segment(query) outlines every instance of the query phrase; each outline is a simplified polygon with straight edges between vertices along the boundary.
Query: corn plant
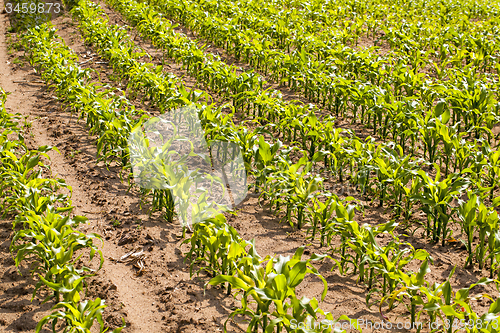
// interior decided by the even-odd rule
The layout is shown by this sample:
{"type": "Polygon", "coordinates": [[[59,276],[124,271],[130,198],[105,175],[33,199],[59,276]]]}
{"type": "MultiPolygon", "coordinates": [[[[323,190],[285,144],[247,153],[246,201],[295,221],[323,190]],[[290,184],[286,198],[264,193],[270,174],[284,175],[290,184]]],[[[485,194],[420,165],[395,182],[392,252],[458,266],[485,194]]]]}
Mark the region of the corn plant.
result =
{"type": "Polygon", "coordinates": [[[466,236],[466,241],[463,242],[469,254],[465,264],[465,266],[473,265],[474,256],[481,270],[485,262],[489,257],[491,261],[490,265],[490,275],[493,276],[493,269],[498,265],[494,263],[495,254],[498,251],[496,238],[497,236],[498,215],[495,210],[485,205],[477,194],[468,191],[466,200],[459,199],[458,204],[457,213],[461,227],[466,236]],[[479,236],[479,243],[474,250],[473,243],[473,238],[477,229],[479,236]],[[486,250],[489,250],[489,256],[486,255],[486,250]]]}
{"type": "Polygon", "coordinates": [[[312,233],[311,238],[315,240],[316,233],[320,233],[320,246],[329,246],[333,237],[338,234],[344,224],[354,220],[355,210],[360,208],[355,204],[348,204],[344,202],[354,199],[352,197],[348,197],[343,201],[333,194],[326,193],[326,200],[323,202],[317,197],[312,200],[312,205],[308,205],[308,213],[310,225],[311,225],[306,233],[312,233]]]}
{"type": "MultiPolygon", "coordinates": [[[[93,239],[100,239],[99,235],[93,234],[86,235],[74,229],[79,224],[87,220],[83,217],[76,217],[72,218],[58,214],[54,210],[50,208],[44,215],[38,215],[32,211],[26,213],[23,218],[17,219],[13,225],[14,229],[17,225],[22,223],[23,229],[18,230],[15,234],[12,240],[10,251],[15,254],[15,265],[20,266],[21,262],[29,258],[36,258],[31,269],[31,273],[41,275],[45,281],[49,281],[55,283],[59,283],[65,274],[65,266],[74,264],[81,258],[82,254],[75,258],[73,256],[76,251],[86,248],[90,250],[90,261],[97,253],[100,258],[100,263],[99,268],[102,266],[104,257],[101,252],[93,243],[93,239]]],[[[37,284],[34,291],[34,295],[39,288],[43,286],[43,280],[37,284]]],[[[81,272],[90,271],[82,267],[81,272]]]]}
{"type": "MultiPolygon", "coordinates": [[[[45,277],[39,274],[40,281],[36,286],[33,295],[34,298],[37,289],[43,285],[53,290],[56,297],[56,300],[59,304],[59,295],[63,296],[62,302],[70,302],[76,305],[80,300],[80,294],[83,290],[84,284],[84,279],[92,276],[90,268],[85,267],[77,268],[71,264],[67,264],[64,266],[58,266],[52,267],[50,272],[45,277]],[[52,279],[49,277],[57,277],[56,279],[52,279]]],[[[45,302],[49,300],[51,296],[50,295],[43,301],[45,302]]]]}
{"type": "Polygon", "coordinates": [[[311,172],[314,163],[308,161],[307,157],[303,156],[296,164],[286,159],[280,159],[272,173],[267,177],[265,185],[263,187],[263,194],[271,200],[271,207],[275,205],[277,211],[282,205],[286,207],[286,213],[284,217],[293,227],[292,217],[295,217],[297,221],[297,228],[301,229],[305,219],[305,213],[308,205],[323,182],[323,178],[311,172]],[[296,211],[296,215],[292,213],[296,211]]]}
{"type": "MultiPolygon", "coordinates": [[[[99,327],[98,332],[103,333],[109,330],[107,329],[104,324],[102,317],[102,313],[105,307],[104,301],[97,297],[93,302],[88,300],[77,303],[67,302],[61,302],[53,307],[54,313],[44,317],[37,325],[35,332],[38,333],[42,330],[42,328],[46,323],[51,322],[52,328],[52,332],[55,333],[57,325],[59,321],[63,322],[64,333],[90,333],[95,321],[97,320],[99,327]]],[[[125,326],[125,322],[122,318],[123,326],[113,330],[113,333],[120,333],[125,326]]]]}
{"type": "MultiPolygon", "coordinates": [[[[410,160],[410,156],[403,157],[403,150],[401,146],[397,146],[398,149],[391,149],[388,147],[383,148],[381,151],[380,157],[376,157],[373,162],[374,166],[373,165],[377,179],[377,186],[379,189],[380,207],[383,203],[386,199],[389,194],[391,199],[396,203],[401,202],[403,193],[402,188],[402,184],[407,184],[411,177],[411,171],[414,167],[415,163],[410,160]]],[[[397,215],[401,211],[401,206],[396,204],[397,210],[397,215]]]]}
{"type": "Polygon", "coordinates": [[[265,184],[267,176],[273,171],[274,167],[273,163],[276,157],[277,151],[282,147],[282,143],[278,140],[275,144],[270,144],[264,140],[263,135],[259,136],[258,147],[254,146],[255,151],[254,158],[254,169],[255,177],[256,181],[255,186],[256,190],[261,184],[265,184]]]}
{"type": "MultiPolygon", "coordinates": [[[[316,299],[310,300],[306,298],[298,299],[295,290],[308,273],[318,276],[323,281],[324,287],[322,294],[322,301],[326,295],[327,289],[326,281],[311,264],[311,260],[319,260],[325,256],[312,256],[311,259],[301,260],[304,247],[299,247],[292,258],[280,256],[269,260],[263,268],[255,255],[241,258],[238,262],[234,263],[235,269],[235,275],[220,275],[211,279],[207,284],[214,285],[229,283],[235,289],[242,293],[242,308],[232,312],[228,320],[237,315],[244,315],[250,317],[250,321],[247,332],[258,332],[260,327],[263,332],[281,332],[283,328],[289,327],[292,318],[299,322],[306,318],[307,314],[315,318],[318,312],[316,299]],[[256,310],[252,309],[249,304],[255,302],[257,306],[256,310]],[[275,306],[273,311],[271,305],[275,306]],[[288,311],[293,312],[291,316],[288,311]]],[[[223,328],[226,331],[227,320],[223,328]]]]}
{"type": "Polygon", "coordinates": [[[435,162],[439,151],[437,150],[439,142],[441,141],[440,129],[443,128],[440,120],[436,118],[431,117],[431,114],[429,114],[424,118],[420,118],[421,122],[419,124],[420,128],[419,129],[422,139],[424,143],[424,157],[427,153],[427,159],[431,164],[435,162]]]}
{"type": "Polygon", "coordinates": [[[310,227],[307,232],[309,234],[310,230],[312,234],[310,237],[315,240],[316,233],[319,231],[320,235],[320,246],[322,247],[331,242],[331,237],[326,239],[325,243],[325,235],[324,231],[329,223],[334,217],[336,202],[340,199],[336,196],[328,193],[326,195],[326,199],[323,203],[319,198],[314,198],[312,201],[312,205],[308,205],[308,216],[310,219],[310,227]]]}
{"type": "Polygon", "coordinates": [[[488,155],[488,162],[486,170],[487,171],[481,170],[489,184],[489,185],[491,187],[489,199],[491,202],[493,199],[494,190],[499,183],[498,176],[500,173],[500,152],[497,150],[493,150],[487,149],[489,150],[488,155]]]}
{"type": "Polygon", "coordinates": [[[56,192],[61,188],[67,187],[63,180],[49,179],[43,178],[42,174],[48,171],[48,168],[42,160],[42,158],[48,159],[47,151],[52,148],[45,146],[34,150],[28,151],[18,157],[12,151],[8,151],[6,155],[2,158],[2,164],[0,171],[3,180],[0,186],[0,193],[3,197],[2,204],[5,214],[22,211],[24,209],[33,209],[40,212],[44,211],[48,204],[65,203],[68,197],[62,194],[52,196],[48,195],[56,192]],[[48,197],[44,204],[40,202],[39,198],[44,196],[48,197]]]}
{"type": "Polygon", "coordinates": [[[374,293],[380,293],[382,297],[393,292],[399,288],[400,281],[398,278],[398,274],[405,271],[407,265],[412,261],[417,260],[421,261],[428,260],[432,260],[428,252],[422,249],[416,250],[410,243],[400,243],[396,237],[394,237],[386,246],[380,246],[376,245],[375,252],[370,251],[367,255],[367,262],[370,269],[370,279],[367,286],[371,288],[369,293],[366,298],[367,304],[374,293]],[[382,282],[378,281],[380,276],[382,277],[382,282]]]}
{"type": "Polygon", "coordinates": [[[409,310],[411,317],[411,324],[415,323],[420,316],[421,312],[417,312],[417,306],[425,302],[419,294],[420,288],[426,285],[425,275],[430,272],[429,265],[429,260],[424,260],[421,265],[419,271],[410,275],[402,272],[398,272],[398,277],[403,285],[403,287],[392,292],[386,295],[381,299],[379,307],[380,312],[384,318],[388,318],[382,313],[382,306],[387,301],[390,309],[394,308],[394,301],[402,302],[404,295],[410,299],[409,310]]]}
{"type": "Polygon", "coordinates": [[[236,230],[227,224],[224,215],[218,215],[215,217],[193,225],[193,233],[190,238],[183,241],[183,245],[188,243],[192,246],[186,256],[185,260],[190,260],[190,274],[192,277],[195,266],[199,267],[195,274],[199,274],[202,270],[208,272],[212,277],[221,274],[231,275],[234,271],[234,267],[231,263],[236,262],[240,257],[248,255],[246,248],[249,244],[253,248],[253,241],[248,242],[240,238],[236,230]]]}
{"type": "MultiPolygon", "coordinates": [[[[487,294],[482,293],[475,296],[470,296],[470,293],[473,288],[480,285],[485,285],[495,281],[483,278],[467,287],[454,292],[451,286],[450,280],[456,269],[452,269],[446,281],[440,284],[437,283],[431,284],[425,279],[425,275],[430,271],[428,260],[424,260],[420,267],[419,272],[408,275],[402,272],[398,274],[403,287],[383,297],[380,303],[379,309],[381,314],[386,318],[382,311],[383,304],[388,303],[390,309],[394,309],[394,303],[405,304],[410,312],[412,323],[416,323],[425,312],[428,315],[429,323],[435,323],[436,327],[432,327],[434,331],[439,331],[449,333],[455,332],[457,322],[461,322],[470,320],[474,323],[480,323],[493,322],[500,316],[500,310],[498,307],[498,300],[495,301],[487,294]],[[485,297],[493,301],[487,313],[480,315],[476,314],[471,308],[470,301],[474,299],[479,299],[485,297]],[[439,317],[442,325],[436,325],[439,317]],[[404,302],[405,297],[409,299],[409,304],[404,302]]],[[[475,327],[466,327],[468,332],[478,332],[483,331],[475,327]]]]}
{"type": "Polygon", "coordinates": [[[422,209],[427,215],[427,226],[426,224],[427,237],[432,238],[433,242],[438,242],[440,237],[442,242],[442,246],[444,246],[448,235],[450,231],[447,227],[453,213],[451,210],[451,202],[459,195],[463,193],[468,186],[469,182],[465,179],[454,174],[450,174],[447,178],[440,180],[441,176],[439,170],[435,164],[436,170],[436,175],[434,180],[426,173],[422,170],[417,171],[419,185],[418,186],[420,193],[415,195],[414,199],[419,201],[422,205],[422,209]]]}
{"type": "Polygon", "coordinates": [[[490,261],[490,278],[493,278],[494,272],[499,270],[500,256],[500,230],[498,214],[494,212],[490,212],[487,219],[487,224],[488,232],[487,230],[488,242],[488,248],[489,254],[485,261],[489,259],[490,261]]]}

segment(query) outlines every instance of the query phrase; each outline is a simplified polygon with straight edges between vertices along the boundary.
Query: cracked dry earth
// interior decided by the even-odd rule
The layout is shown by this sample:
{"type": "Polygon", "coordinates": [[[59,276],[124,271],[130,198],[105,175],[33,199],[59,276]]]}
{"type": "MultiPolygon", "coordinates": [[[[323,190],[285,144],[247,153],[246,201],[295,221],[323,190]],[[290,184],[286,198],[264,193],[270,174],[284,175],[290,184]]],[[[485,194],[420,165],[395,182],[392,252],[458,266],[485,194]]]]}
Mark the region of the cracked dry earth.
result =
{"type": "MultiPolygon", "coordinates": [[[[183,254],[188,250],[187,245],[182,245],[182,230],[178,224],[168,224],[157,214],[148,215],[147,206],[142,206],[137,189],[128,190],[128,183],[120,181],[120,169],[113,167],[107,168],[96,160],[95,137],[89,136],[85,123],[67,110],[41,81],[39,76],[23,58],[23,51],[10,50],[8,46],[16,36],[7,32],[9,25],[8,17],[4,12],[0,17],[0,86],[8,92],[7,110],[27,117],[32,126],[26,129],[26,139],[31,148],[49,144],[61,152],[50,151],[52,173],[54,177],[63,178],[71,187],[75,215],[86,215],[90,219],[81,231],[99,233],[103,238],[102,250],[105,260],[103,267],[96,276],[88,280],[87,298],[105,298],[107,306],[104,317],[105,323],[112,328],[119,326],[123,317],[128,325],[123,332],[151,333],[168,332],[221,332],[225,321],[239,303],[219,288],[203,286],[211,277],[205,274],[190,279],[188,265],[183,254]],[[139,274],[136,266],[115,260],[130,252],[143,250],[144,270],[139,274]]],[[[25,264],[17,271],[9,251],[9,246],[12,235],[11,220],[5,219],[0,221],[0,332],[33,331],[39,320],[49,312],[54,303],[41,304],[38,298],[30,302],[34,284],[25,264]]],[[[303,233],[294,230],[258,203],[255,197],[249,196],[238,208],[237,216],[227,215],[228,221],[246,239],[254,238],[259,255],[292,255],[299,246],[308,244],[303,233]]],[[[377,306],[369,308],[365,305],[366,290],[354,277],[340,276],[330,260],[316,265],[328,283],[328,296],[319,306],[337,317],[343,314],[364,320],[381,321],[377,306]]],[[[442,248],[415,237],[408,240],[417,248],[424,248],[435,258],[435,265],[431,267],[430,280],[444,281],[454,264],[458,265],[453,281],[455,289],[476,282],[481,272],[462,269],[466,252],[457,246],[442,248]]],[[[98,71],[102,82],[118,87],[117,83],[111,80],[112,72],[104,60],[99,58],[91,48],[83,43],[81,35],[69,16],[65,14],[53,20],[59,34],[79,56],[81,63],[98,71]]],[[[321,299],[322,283],[317,277],[307,277],[297,288],[298,295],[321,299]]],[[[374,224],[388,221],[390,215],[367,201],[365,215],[357,217],[360,222],[374,224]]],[[[168,66],[176,75],[185,77],[188,86],[193,87],[196,83],[184,73],[178,65],[172,63],[168,66]]],[[[228,322],[228,332],[244,332],[246,327],[238,317],[234,322],[228,322]]],[[[390,315],[394,321],[407,321],[407,315],[399,309],[390,315]]],[[[314,243],[305,251],[306,255],[323,251],[314,243]]],[[[107,7],[107,14],[117,23],[124,21],[107,7]]],[[[136,101],[137,106],[154,113],[158,111],[136,101]]],[[[489,304],[477,304],[478,310],[489,304]]],[[[155,51],[144,44],[150,53],[155,51]]],[[[136,43],[145,43],[138,38],[136,43]]]]}

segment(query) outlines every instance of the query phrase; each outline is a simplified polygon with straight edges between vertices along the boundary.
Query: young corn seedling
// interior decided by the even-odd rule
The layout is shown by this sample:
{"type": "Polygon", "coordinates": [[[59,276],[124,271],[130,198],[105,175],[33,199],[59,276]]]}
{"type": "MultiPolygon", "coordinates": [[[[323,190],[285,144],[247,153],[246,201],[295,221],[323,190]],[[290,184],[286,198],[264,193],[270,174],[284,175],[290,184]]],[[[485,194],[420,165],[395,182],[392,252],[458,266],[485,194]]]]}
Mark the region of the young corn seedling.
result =
{"type": "MultiPolygon", "coordinates": [[[[88,300],[82,301],[78,303],[68,302],[61,302],[53,307],[53,313],[43,318],[38,324],[35,331],[37,333],[41,332],[44,325],[51,322],[52,328],[52,332],[57,333],[56,329],[59,321],[63,321],[64,333],[87,333],[94,332],[93,328],[96,319],[99,325],[98,333],[102,333],[108,331],[104,324],[102,317],[102,313],[106,306],[104,301],[97,297],[94,301],[88,300]]],[[[125,320],[122,318],[123,326],[115,329],[112,333],[120,333],[125,327],[125,320]]]]}
{"type": "MultiPolygon", "coordinates": [[[[22,219],[17,219],[13,225],[13,228],[22,223],[24,229],[18,230],[13,237],[10,249],[11,253],[15,254],[15,263],[18,267],[21,262],[29,258],[34,258],[38,259],[32,265],[31,273],[41,275],[45,281],[49,281],[56,284],[61,282],[65,275],[65,269],[60,270],[67,265],[73,265],[81,258],[82,254],[75,258],[72,256],[80,249],[90,249],[90,261],[98,253],[100,261],[99,269],[101,268],[104,259],[102,254],[93,243],[93,239],[100,239],[100,236],[93,234],[86,235],[74,229],[79,224],[86,221],[86,218],[77,216],[72,218],[58,214],[53,209],[49,209],[45,214],[39,215],[31,211],[26,213],[22,219]]],[[[34,295],[39,288],[44,284],[39,281],[34,291],[34,295]]],[[[84,267],[80,272],[82,273],[89,270],[84,267]]],[[[55,297],[59,296],[56,290],[55,297]]]]}
{"type": "Polygon", "coordinates": [[[257,152],[254,155],[254,169],[256,182],[255,187],[256,191],[258,187],[264,185],[268,176],[274,169],[273,161],[275,160],[277,152],[282,146],[281,141],[277,140],[277,142],[272,145],[265,141],[263,135],[259,136],[258,146],[254,146],[254,150],[257,152]]]}
{"type": "MultiPolygon", "coordinates": [[[[301,260],[304,248],[300,246],[292,258],[280,256],[269,260],[264,268],[260,264],[259,259],[254,256],[243,257],[235,264],[235,276],[220,275],[211,279],[207,284],[216,285],[227,282],[242,295],[242,308],[234,311],[227,320],[237,315],[245,315],[251,318],[247,332],[258,332],[259,328],[264,332],[282,332],[283,328],[289,329],[290,323],[294,318],[298,322],[305,319],[304,310],[314,317],[316,317],[315,311],[311,313],[308,303],[315,309],[317,301],[304,298],[299,300],[295,292],[296,287],[300,284],[308,273],[315,275],[323,281],[324,287],[322,294],[322,301],[326,295],[327,289],[326,281],[311,264],[311,260],[318,260],[325,257],[313,255],[311,259],[301,260]],[[248,304],[253,301],[257,307],[255,311],[248,304]],[[290,315],[288,309],[294,309],[293,315],[290,315]]],[[[224,328],[226,333],[227,319],[224,328]]]]}
{"type": "Polygon", "coordinates": [[[313,234],[309,237],[314,240],[318,231],[320,235],[320,246],[322,247],[331,242],[331,236],[326,234],[325,231],[327,226],[334,217],[335,219],[335,212],[336,204],[339,199],[336,195],[328,193],[325,194],[327,198],[325,202],[323,202],[317,197],[312,200],[312,205],[307,206],[307,215],[309,218],[310,227],[308,229],[307,234],[311,233],[313,234]],[[325,241],[325,237],[327,238],[325,241]]]}
{"type": "Polygon", "coordinates": [[[412,326],[419,318],[422,311],[418,311],[418,306],[424,303],[420,291],[420,289],[429,283],[425,279],[425,275],[430,272],[429,265],[429,259],[425,259],[422,263],[418,272],[408,275],[402,271],[398,272],[398,276],[399,281],[403,286],[402,288],[395,290],[389,294],[385,295],[380,301],[379,310],[383,317],[387,319],[387,317],[383,314],[382,309],[383,304],[387,302],[390,310],[394,308],[394,302],[402,303],[405,296],[410,299],[409,310],[411,317],[412,326]]]}
{"type": "Polygon", "coordinates": [[[500,167],[500,151],[496,150],[490,150],[488,156],[488,164],[485,173],[484,169],[480,170],[485,174],[485,177],[489,183],[489,185],[491,188],[489,198],[491,202],[493,199],[494,191],[496,187],[499,183],[500,167]]]}
{"type": "MultiPolygon", "coordinates": [[[[401,272],[399,277],[404,287],[395,291],[389,295],[385,296],[380,303],[380,312],[385,317],[382,313],[382,306],[386,301],[389,305],[389,309],[394,308],[394,302],[406,304],[404,298],[410,298],[409,310],[411,315],[412,324],[417,322],[423,313],[427,313],[430,326],[434,332],[442,332],[449,333],[458,332],[457,327],[461,328],[465,328],[467,332],[490,332],[486,327],[493,328],[491,325],[499,316],[498,300],[493,300],[489,295],[484,293],[471,297],[470,292],[473,288],[479,285],[486,285],[494,281],[484,278],[471,285],[454,292],[451,286],[450,280],[456,269],[452,269],[446,281],[440,284],[436,283],[432,284],[425,279],[425,275],[430,271],[427,259],[422,264],[418,273],[409,275],[401,272]],[[473,311],[470,304],[471,300],[483,298],[484,297],[489,299],[493,302],[490,306],[488,312],[480,316],[473,311]],[[467,323],[460,327],[459,323],[467,323]],[[469,326],[468,321],[473,324],[469,326]],[[440,320],[441,324],[436,320],[440,320]]],[[[419,326],[419,332],[423,326],[419,326]]]]}
{"type": "Polygon", "coordinates": [[[459,205],[457,209],[457,213],[462,229],[465,233],[467,238],[466,242],[463,242],[469,254],[465,264],[466,267],[472,265],[472,263],[474,252],[472,242],[474,233],[477,228],[477,211],[480,205],[478,196],[468,191],[467,194],[467,200],[460,200],[459,205]]]}
{"type": "Polygon", "coordinates": [[[441,176],[436,164],[435,166],[437,172],[435,179],[431,179],[428,174],[421,170],[417,172],[418,176],[419,188],[420,193],[415,195],[414,199],[419,201],[422,205],[422,209],[427,215],[427,223],[426,227],[427,233],[427,237],[432,238],[433,242],[438,242],[440,237],[442,242],[442,246],[444,246],[448,235],[450,231],[447,227],[453,213],[451,203],[455,198],[464,192],[469,185],[467,180],[455,174],[450,174],[447,178],[440,180],[441,176]],[[430,224],[432,219],[433,225],[430,224]]]}
{"type": "Polygon", "coordinates": [[[409,174],[408,169],[410,165],[410,155],[402,158],[403,154],[402,147],[398,146],[399,150],[385,149],[382,150],[383,153],[382,157],[376,157],[373,161],[375,165],[374,167],[378,182],[377,185],[380,189],[379,191],[380,205],[381,207],[385,200],[390,199],[396,203],[400,202],[402,199],[401,184],[407,183],[409,179],[409,174]]]}
{"type": "Polygon", "coordinates": [[[498,251],[497,242],[496,238],[498,233],[498,214],[494,209],[485,205],[482,201],[479,196],[469,191],[466,200],[458,200],[459,205],[457,209],[457,214],[461,223],[462,229],[465,233],[468,239],[464,243],[469,254],[466,263],[466,267],[473,264],[474,256],[481,270],[484,266],[485,262],[490,258],[490,276],[493,276],[493,267],[497,265],[494,260],[498,251]],[[475,231],[478,229],[479,240],[475,250],[472,243],[475,231]],[[489,256],[485,255],[487,250],[489,250],[489,256]]]}
{"type": "MultiPolygon", "coordinates": [[[[62,180],[42,178],[43,174],[48,168],[42,160],[42,156],[48,159],[46,152],[52,148],[45,146],[35,150],[29,151],[25,153],[19,158],[11,152],[6,156],[2,158],[2,164],[0,167],[0,174],[3,180],[0,186],[0,194],[3,196],[2,205],[5,211],[4,214],[11,212],[20,212],[26,209],[40,209],[45,207],[30,207],[29,203],[32,203],[33,197],[28,195],[33,187],[38,194],[35,197],[57,192],[59,188],[67,186],[62,180]]],[[[65,200],[62,196],[59,199],[65,200]]]]}
{"type": "Polygon", "coordinates": [[[488,215],[487,224],[488,222],[488,230],[487,234],[488,238],[488,248],[489,254],[485,261],[488,259],[490,260],[490,278],[492,278],[496,269],[498,271],[500,260],[500,229],[498,213],[497,214],[495,210],[488,215]]]}
{"type": "Polygon", "coordinates": [[[382,296],[393,293],[399,286],[401,282],[399,278],[399,273],[404,271],[409,263],[414,260],[418,260],[422,261],[427,260],[430,256],[428,252],[422,249],[416,250],[410,243],[401,243],[394,235],[390,243],[384,246],[377,246],[374,253],[371,249],[367,256],[367,261],[371,271],[370,279],[378,282],[376,288],[371,289],[366,298],[367,304],[374,293],[379,292],[382,296]],[[377,281],[376,277],[382,276],[382,282],[377,281]]]}
{"type": "Polygon", "coordinates": [[[323,178],[318,175],[311,173],[313,165],[305,155],[296,163],[292,164],[292,162],[286,159],[280,159],[275,171],[268,176],[266,185],[266,192],[262,192],[271,199],[271,205],[276,205],[277,211],[281,204],[285,205],[287,210],[284,217],[293,227],[293,212],[296,211],[297,228],[301,229],[305,219],[306,208],[323,182],[323,178]]]}
{"type": "Polygon", "coordinates": [[[186,260],[190,260],[190,276],[194,274],[193,270],[195,266],[199,267],[195,274],[199,274],[202,270],[208,272],[211,276],[215,276],[219,274],[232,275],[234,272],[233,262],[237,262],[240,257],[247,255],[246,247],[249,245],[254,248],[253,241],[248,242],[242,239],[238,234],[236,230],[227,224],[224,215],[217,215],[216,217],[194,224],[193,233],[190,238],[183,241],[183,244],[190,244],[191,248],[186,255],[186,260]]]}

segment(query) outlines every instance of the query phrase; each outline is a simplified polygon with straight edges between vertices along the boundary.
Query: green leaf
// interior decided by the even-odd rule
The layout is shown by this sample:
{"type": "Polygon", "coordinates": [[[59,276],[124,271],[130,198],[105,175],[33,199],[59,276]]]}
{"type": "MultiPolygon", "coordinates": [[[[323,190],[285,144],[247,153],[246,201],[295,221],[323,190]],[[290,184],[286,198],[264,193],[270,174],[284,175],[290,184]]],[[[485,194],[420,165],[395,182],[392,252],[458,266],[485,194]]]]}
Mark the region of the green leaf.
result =
{"type": "Polygon", "coordinates": [[[238,288],[243,290],[247,290],[250,286],[241,279],[237,277],[225,275],[219,275],[209,280],[208,284],[212,285],[216,285],[227,282],[230,283],[233,288],[238,288]]]}
{"type": "Polygon", "coordinates": [[[307,268],[307,264],[305,261],[301,261],[296,263],[290,271],[289,274],[288,279],[289,283],[288,284],[291,288],[295,288],[304,279],[307,268]]]}
{"type": "Polygon", "coordinates": [[[39,160],[39,156],[33,156],[35,157],[31,157],[28,162],[26,167],[27,169],[31,169],[38,164],[39,160]]]}

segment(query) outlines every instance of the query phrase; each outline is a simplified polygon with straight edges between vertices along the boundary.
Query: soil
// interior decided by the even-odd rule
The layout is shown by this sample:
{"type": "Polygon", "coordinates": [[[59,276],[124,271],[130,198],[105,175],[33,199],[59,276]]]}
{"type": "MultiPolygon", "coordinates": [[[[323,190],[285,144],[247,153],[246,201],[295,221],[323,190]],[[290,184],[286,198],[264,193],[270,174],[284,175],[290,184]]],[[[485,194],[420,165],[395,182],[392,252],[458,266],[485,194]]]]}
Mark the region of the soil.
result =
{"type": "MultiPolygon", "coordinates": [[[[0,86],[10,93],[7,102],[7,110],[27,117],[32,126],[26,129],[26,139],[30,147],[48,145],[56,147],[61,152],[50,151],[52,176],[63,178],[71,187],[75,214],[88,216],[89,222],[80,230],[99,233],[103,238],[101,249],[105,258],[103,268],[89,281],[85,299],[100,297],[106,300],[105,325],[118,328],[123,317],[128,325],[123,332],[219,332],[233,309],[240,303],[217,287],[204,287],[210,278],[206,273],[190,278],[188,263],[183,254],[188,251],[188,245],[182,245],[182,229],[178,223],[169,224],[158,214],[148,214],[147,205],[141,205],[140,194],[136,189],[128,190],[128,184],[121,181],[119,168],[96,162],[95,137],[90,136],[84,122],[64,108],[45,85],[37,82],[41,78],[22,57],[23,51],[9,51],[8,46],[14,34],[7,32],[9,25],[8,17],[4,12],[0,17],[0,86]],[[144,273],[134,266],[116,260],[129,252],[144,250],[144,273]]],[[[54,303],[41,304],[42,297],[31,298],[35,281],[29,274],[27,264],[23,264],[18,272],[8,249],[12,235],[11,219],[7,218],[0,222],[0,332],[32,331],[43,316],[48,314],[54,303]]],[[[237,216],[227,215],[228,222],[246,239],[255,239],[257,251],[262,256],[292,255],[299,246],[308,245],[304,256],[327,251],[316,243],[310,244],[304,231],[298,231],[284,223],[253,195],[249,195],[238,207],[237,216]]],[[[328,282],[328,295],[320,305],[323,310],[331,312],[335,318],[345,314],[352,318],[382,322],[377,305],[367,308],[365,300],[368,290],[352,276],[341,276],[330,259],[315,265],[328,282]]],[[[458,266],[451,281],[455,290],[471,284],[488,273],[463,268],[467,252],[458,245],[441,246],[430,244],[418,232],[412,237],[401,237],[417,248],[427,249],[435,260],[427,279],[433,282],[443,282],[454,265],[458,266]]],[[[85,65],[99,71],[101,81],[117,88],[120,84],[112,80],[112,70],[82,41],[82,37],[67,13],[53,20],[59,35],[79,56],[82,63],[90,59],[85,65]]],[[[391,220],[392,215],[360,195],[355,195],[365,206],[365,214],[357,214],[357,221],[373,225],[391,220]]],[[[297,288],[298,296],[321,298],[322,284],[319,278],[309,276],[297,288]]],[[[197,84],[176,64],[168,63],[172,72],[183,78],[190,88],[197,84]]],[[[393,322],[409,322],[408,314],[400,307],[388,315],[393,322]]],[[[235,323],[228,321],[228,332],[244,332],[246,327],[239,318],[235,323]]],[[[489,306],[488,300],[476,303],[475,310],[480,313],[489,306]]],[[[139,97],[134,103],[153,114],[158,111],[140,102],[139,97]]],[[[497,295],[491,285],[480,290],[497,295]]],[[[388,237],[380,237],[380,243],[386,242],[388,237]]],[[[341,239],[334,239],[334,245],[338,245],[341,239]]],[[[383,330],[363,329],[367,332],[383,330]]]]}

